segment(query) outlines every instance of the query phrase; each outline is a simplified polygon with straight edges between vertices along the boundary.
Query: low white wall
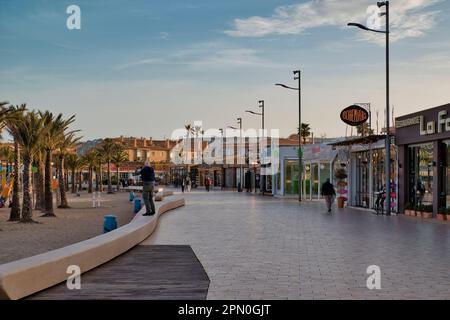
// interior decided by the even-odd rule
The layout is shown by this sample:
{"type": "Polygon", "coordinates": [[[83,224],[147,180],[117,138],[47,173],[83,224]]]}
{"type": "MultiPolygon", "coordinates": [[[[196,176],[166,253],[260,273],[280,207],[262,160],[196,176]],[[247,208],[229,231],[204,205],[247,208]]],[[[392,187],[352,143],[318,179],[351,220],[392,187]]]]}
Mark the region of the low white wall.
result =
{"type": "Polygon", "coordinates": [[[146,239],[154,230],[157,224],[159,216],[165,212],[185,205],[184,198],[165,200],[157,206],[157,213],[153,216],[142,216],[145,210],[141,210],[133,220],[128,224],[115,230],[84,241],[45,253],[0,265],[0,299],[19,299],[40,291],[67,280],[67,266],[76,265],[80,267],[82,273],[92,269],[120,255],[146,239]]]}

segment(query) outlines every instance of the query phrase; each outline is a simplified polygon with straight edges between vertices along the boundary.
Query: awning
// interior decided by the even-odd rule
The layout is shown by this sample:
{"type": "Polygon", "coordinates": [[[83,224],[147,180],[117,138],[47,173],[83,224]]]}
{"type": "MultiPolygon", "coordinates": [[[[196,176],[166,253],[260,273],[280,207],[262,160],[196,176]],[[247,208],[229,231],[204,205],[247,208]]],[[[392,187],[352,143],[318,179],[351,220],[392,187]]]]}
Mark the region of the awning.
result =
{"type": "Polygon", "coordinates": [[[361,137],[357,137],[349,138],[349,139],[337,142],[331,143],[328,145],[335,146],[344,146],[357,145],[361,145],[372,144],[378,142],[378,141],[386,138],[386,135],[368,135],[370,136],[361,137]]]}

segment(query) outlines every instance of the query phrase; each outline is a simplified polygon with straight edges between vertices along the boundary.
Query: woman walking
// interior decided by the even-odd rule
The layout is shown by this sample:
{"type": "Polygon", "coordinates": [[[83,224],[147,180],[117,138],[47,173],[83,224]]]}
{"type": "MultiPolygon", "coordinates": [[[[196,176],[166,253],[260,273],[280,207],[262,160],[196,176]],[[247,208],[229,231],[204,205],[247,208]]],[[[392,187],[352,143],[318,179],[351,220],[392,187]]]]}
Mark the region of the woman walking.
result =
{"type": "Polygon", "coordinates": [[[328,211],[328,213],[331,213],[331,209],[334,198],[336,194],[333,184],[331,183],[329,178],[327,178],[325,183],[322,185],[321,189],[321,193],[325,200],[328,211]]]}

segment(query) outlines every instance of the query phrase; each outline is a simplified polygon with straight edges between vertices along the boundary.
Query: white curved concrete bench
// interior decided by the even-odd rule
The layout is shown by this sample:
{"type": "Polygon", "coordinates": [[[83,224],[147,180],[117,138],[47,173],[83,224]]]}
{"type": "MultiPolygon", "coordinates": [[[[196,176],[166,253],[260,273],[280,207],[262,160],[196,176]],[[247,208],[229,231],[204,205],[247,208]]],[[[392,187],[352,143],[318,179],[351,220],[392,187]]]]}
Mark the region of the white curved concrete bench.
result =
{"type": "Polygon", "coordinates": [[[158,192],[155,197],[155,201],[161,201],[166,197],[173,195],[174,193],[173,191],[169,191],[163,190],[162,192],[158,192]]]}
{"type": "Polygon", "coordinates": [[[69,265],[79,265],[82,273],[94,268],[120,255],[149,237],[157,225],[159,216],[168,211],[185,205],[184,197],[165,201],[157,206],[157,213],[153,216],[142,216],[145,210],[141,210],[131,222],[115,230],[75,244],[41,254],[0,265],[0,299],[19,299],[40,291],[67,280],[68,276],[66,272],[69,265]]]}

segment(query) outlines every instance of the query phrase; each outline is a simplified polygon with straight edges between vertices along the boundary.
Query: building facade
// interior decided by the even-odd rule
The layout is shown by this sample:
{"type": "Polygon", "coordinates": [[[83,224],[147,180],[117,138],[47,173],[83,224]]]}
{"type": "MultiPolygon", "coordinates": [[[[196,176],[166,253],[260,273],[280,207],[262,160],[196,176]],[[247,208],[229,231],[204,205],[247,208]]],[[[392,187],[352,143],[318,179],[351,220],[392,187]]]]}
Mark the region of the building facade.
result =
{"type": "MultiPolygon", "coordinates": [[[[334,177],[333,172],[336,164],[337,152],[332,147],[326,143],[311,144],[302,145],[302,164],[303,168],[302,173],[302,199],[307,200],[321,199],[321,185],[329,178],[332,182],[334,177]]],[[[298,140],[290,138],[286,139],[280,139],[279,144],[279,169],[277,174],[273,175],[272,180],[272,195],[279,196],[298,197],[299,185],[298,145],[298,140]]]]}
{"type": "Polygon", "coordinates": [[[396,118],[396,130],[395,139],[399,154],[398,158],[399,172],[399,211],[403,213],[406,207],[428,206],[432,207],[434,217],[440,209],[450,207],[450,103],[436,107],[396,118]]]}

